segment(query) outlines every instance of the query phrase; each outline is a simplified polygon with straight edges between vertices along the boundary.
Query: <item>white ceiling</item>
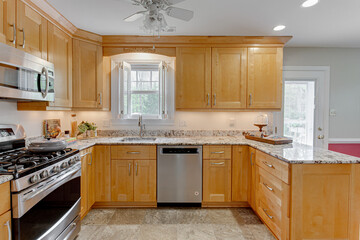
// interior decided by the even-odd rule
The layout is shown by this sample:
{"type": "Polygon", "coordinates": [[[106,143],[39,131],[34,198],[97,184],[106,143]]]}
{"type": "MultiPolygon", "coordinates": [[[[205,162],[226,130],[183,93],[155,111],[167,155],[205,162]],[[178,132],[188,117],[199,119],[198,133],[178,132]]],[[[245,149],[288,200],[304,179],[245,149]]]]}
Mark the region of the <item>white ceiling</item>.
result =
{"type": "MultiPolygon", "coordinates": [[[[195,11],[194,18],[189,22],[184,22],[170,17],[166,17],[169,26],[176,26],[176,32],[170,35],[192,35],[249,36],[290,35],[294,37],[286,46],[333,47],[360,47],[360,0],[320,0],[319,4],[310,8],[304,8],[300,7],[302,0],[188,0],[175,6],[195,11]],[[279,32],[273,32],[273,27],[280,24],[287,25],[286,30],[279,32]]],[[[127,0],[48,0],[54,7],[77,27],[86,30],[103,35],[145,35],[140,28],[142,20],[130,23],[121,20],[134,12],[143,10],[142,6],[134,6],[127,0]]]]}

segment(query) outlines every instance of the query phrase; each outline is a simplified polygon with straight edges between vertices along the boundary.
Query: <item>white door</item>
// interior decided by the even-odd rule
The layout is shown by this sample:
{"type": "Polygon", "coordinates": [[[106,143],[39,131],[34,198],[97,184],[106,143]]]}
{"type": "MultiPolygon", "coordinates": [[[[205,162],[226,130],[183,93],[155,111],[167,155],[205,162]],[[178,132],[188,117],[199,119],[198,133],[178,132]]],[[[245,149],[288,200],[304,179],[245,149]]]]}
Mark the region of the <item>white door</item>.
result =
{"type": "Polygon", "coordinates": [[[329,67],[284,67],[283,76],[283,106],[281,116],[279,130],[285,136],[292,137],[294,142],[296,142],[316,147],[324,148],[328,148],[328,135],[329,119],[328,115],[329,107],[329,67]]]}

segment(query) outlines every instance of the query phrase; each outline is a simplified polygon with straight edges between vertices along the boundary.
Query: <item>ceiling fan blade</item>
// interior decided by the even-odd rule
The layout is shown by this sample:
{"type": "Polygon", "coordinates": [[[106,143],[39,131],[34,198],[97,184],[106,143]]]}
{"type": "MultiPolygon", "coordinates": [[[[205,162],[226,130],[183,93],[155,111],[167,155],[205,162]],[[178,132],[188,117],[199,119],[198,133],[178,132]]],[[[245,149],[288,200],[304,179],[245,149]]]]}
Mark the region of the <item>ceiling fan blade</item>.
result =
{"type": "Polygon", "coordinates": [[[173,5],[177,4],[181,2],[184,2],[186,0],[166,0],[168,6],[169,5],[173,5]]]}
{"type": "Polygon", "coordinates": [[[126,22],[132,22],[137,20],[144,16],[144,14],[148,11],[142,11],[138,12],[127,17],[123,19],[126,22]]]}
{"type": "Polygon", "coordinates": [[[193,17],[194,16],[194,12],[189,10],[184,9],[175,7],[169,7],[165,10],[167,15],[172,17],[186,21],[190,21],[193,17]]]}

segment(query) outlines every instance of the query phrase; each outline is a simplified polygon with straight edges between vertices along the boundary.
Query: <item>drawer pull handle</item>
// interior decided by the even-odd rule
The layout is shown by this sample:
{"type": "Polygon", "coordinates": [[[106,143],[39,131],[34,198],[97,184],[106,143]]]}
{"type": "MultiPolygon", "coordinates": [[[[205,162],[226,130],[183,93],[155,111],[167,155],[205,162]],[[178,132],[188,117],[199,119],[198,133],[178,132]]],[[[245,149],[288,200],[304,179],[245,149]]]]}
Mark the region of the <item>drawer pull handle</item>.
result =
{"type": "Polygon", "coordinates": [[[138,163],[136,162],[135,166],[136,164],[136,177],[138,174],[138,163]]]}
{"type": "Polygon", "coordinates": [[[262,184],[269,190],[272,191],[274,191],[273,188],[270,187],[265,183],[262,184]]]}
{"type": "Polygon", "coordinates": [[[212,165],[224,165],[225,163],[226,162],[222,162],[218,163],[209,163],[212,165]]]}
{"type": "Polygon", "coordinates": [[[272,220],[274,217],[270,215],[267,213],[267,209],[265,209],[263,208],[264,213],[272,220]]]}
{"type": "Polygon", "coordinates": [[[218,152],[211,152],[211,154],[224,154],[224,151],[220,151],[218,152]]]}
{"type": "Polygon", "coordinates": [[[10,222],[8,221],[3,225],[7,227],[8,233],[8,239],[11,240],[12,238],[11,232],[12,233],[11,231],[10,222]]]}
{"type": "Polygon", "coordinates": [[[131,163],[129,163],[129,169],[128,167],[129,176],[131,176],[131,163]]]}
{"type": "Polygon", "coordinates": [[[127,154],[140,154],[140,152],[136,151],[128,151],[127,154]]]}
{"type": "Polygon", "coordinates": [[[268,163],[264,161],[263,162],[264,164],[270,168],[273,168],[273,165],[268,163]]]}

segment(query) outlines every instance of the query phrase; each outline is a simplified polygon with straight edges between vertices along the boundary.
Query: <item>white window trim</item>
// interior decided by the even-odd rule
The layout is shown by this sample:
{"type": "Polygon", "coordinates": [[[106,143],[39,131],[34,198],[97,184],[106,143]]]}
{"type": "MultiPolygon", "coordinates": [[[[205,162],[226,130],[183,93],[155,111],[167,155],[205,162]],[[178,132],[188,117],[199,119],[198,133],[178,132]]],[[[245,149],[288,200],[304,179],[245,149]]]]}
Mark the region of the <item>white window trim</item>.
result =
{"type": "Polygon", "coordinates": [[[166,109],[167,119],[152,118],[147,116],[143,119],[144,123],[149,126],[173,126],[175,123],[174,119],[175,111],[175,91],[174,93],[175,85],[175,58],[154,54],[137,54],[130,53],[128,54],[122,54],[115,56],[111,58],[111,107],[112,117],[111,124],[114,126],[132,126],[136,125],[138,121],[138,117],[132,118],[120,118],[121,111],[120,100],[121,94],[120,87],[120,81],[118,81],[120,76],[120,72],[121,62],[144,63],[165,62],[167,66],[167,77],[165,86],[167,90],[165,95],[166,99],[164,108],[166,109]]]}

